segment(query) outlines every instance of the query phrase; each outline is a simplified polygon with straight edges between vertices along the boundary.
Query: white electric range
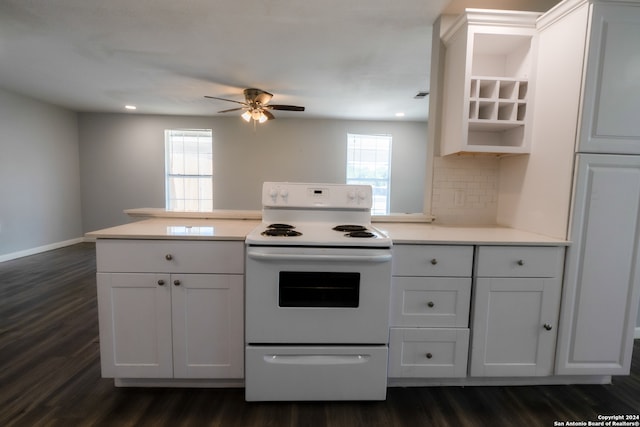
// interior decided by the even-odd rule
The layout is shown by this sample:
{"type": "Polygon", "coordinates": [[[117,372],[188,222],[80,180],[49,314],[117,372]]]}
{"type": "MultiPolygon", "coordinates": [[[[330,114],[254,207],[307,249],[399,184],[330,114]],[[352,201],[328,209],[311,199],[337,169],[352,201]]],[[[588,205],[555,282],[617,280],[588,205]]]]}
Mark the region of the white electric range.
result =
{"type": "Polygon", "coordinates": [[[388,317],[391,274],[391,239],[371,225],[372,190],[370,186],[357,185],[265,182],[262,190],[263,222],[247,236],[246,275],[246,400],[383,400],[386,396],[388,344],[388,317]]]}

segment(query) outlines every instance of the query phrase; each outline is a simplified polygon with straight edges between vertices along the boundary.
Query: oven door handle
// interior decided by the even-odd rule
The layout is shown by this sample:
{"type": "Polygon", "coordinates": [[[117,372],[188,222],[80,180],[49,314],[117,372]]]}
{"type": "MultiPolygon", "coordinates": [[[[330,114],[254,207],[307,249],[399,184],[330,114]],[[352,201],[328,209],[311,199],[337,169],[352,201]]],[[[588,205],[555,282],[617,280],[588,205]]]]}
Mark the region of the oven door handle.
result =
{"type": "Polygon", "coordinates": [[[318,355],[310,354],[291,355],[289,354],[270,354],[264,356],[263,360],[267,363],[272,364],[299,365],[318,365],[322,366],[331,365],[342,365],[363,364],[369,362],[371,357],[369,355],[359,354],[316,354],[318,355]]]}
{"type": "Polygon", "coordinates": [[[367,255],[322,255],[316,254],[312,255],[302,254],[273,254],[252,252],[248,252],[249,257],[257,260],[272,261],[311,261],[334,262],[356,262],[379,263],[391,261],[393,255],[389,254],[367,255]]]}

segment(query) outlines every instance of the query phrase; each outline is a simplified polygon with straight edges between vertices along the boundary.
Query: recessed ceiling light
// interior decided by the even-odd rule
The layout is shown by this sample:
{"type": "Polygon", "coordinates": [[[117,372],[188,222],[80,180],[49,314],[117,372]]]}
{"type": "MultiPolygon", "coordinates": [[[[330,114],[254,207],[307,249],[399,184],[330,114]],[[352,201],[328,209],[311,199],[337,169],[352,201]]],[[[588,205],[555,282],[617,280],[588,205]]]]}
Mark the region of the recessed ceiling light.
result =
{"type": "Polygon", "coordinates": [[[395,116],[398,117],[404,117],[405,115],[405,113],[403,112],[402,112],[395,113],[395,116]]]}
{"type": "Polygon", "coordinates": [[[136,110],[137,108],[136,106],[132,105],[125,105],[125,109],[130,110],[136,110]]]}

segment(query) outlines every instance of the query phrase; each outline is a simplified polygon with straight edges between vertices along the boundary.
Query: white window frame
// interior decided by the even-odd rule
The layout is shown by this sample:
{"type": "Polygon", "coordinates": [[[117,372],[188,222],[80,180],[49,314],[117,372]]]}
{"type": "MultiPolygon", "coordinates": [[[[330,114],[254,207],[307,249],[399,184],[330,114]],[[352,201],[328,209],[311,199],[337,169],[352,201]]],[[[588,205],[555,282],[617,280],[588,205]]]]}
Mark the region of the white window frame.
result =
{"type": "Polygon", "coordinates": [[[390,214],[391,182],[392,134],[365,134],[347,133],[346,184],[364,184],[373,186],[373,198],[372,215],[386,215],[390,214]]]}
{"type": "Polygon", "coordinates": [[[211,129],[165,129],[165,209],[172,211],[213,211],[213,138],[211,129]]]}

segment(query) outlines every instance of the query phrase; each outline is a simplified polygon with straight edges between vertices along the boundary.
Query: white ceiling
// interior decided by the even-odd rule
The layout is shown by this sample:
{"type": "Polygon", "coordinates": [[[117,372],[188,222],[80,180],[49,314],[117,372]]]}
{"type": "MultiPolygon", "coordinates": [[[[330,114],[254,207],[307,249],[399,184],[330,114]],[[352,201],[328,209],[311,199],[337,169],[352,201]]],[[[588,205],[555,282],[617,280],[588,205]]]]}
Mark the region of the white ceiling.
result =
{"type": "Polygon", "coordinates": [[[242,89],[256,87],[272,92],[274,104],[305,105],[306,113],[275,111],[276,117],[328,118],[394,120],[395,112],[405,112],[404,120],[427,120],[428,99],[413,99],[417,92],[429,90],[429,65],[432,23],[442,13],[458,13],[466,7],[485,7],[541,11],[550,8],[557,0],[217,0],[0,0],[0,87],[76,111],[89,112],[124,112],[124,104],[135,104],[139,113],[190,115],[216,115],[218,110],[233,108],[234,104],[204,99],[203,95],[243,100],[242,89]]]}

